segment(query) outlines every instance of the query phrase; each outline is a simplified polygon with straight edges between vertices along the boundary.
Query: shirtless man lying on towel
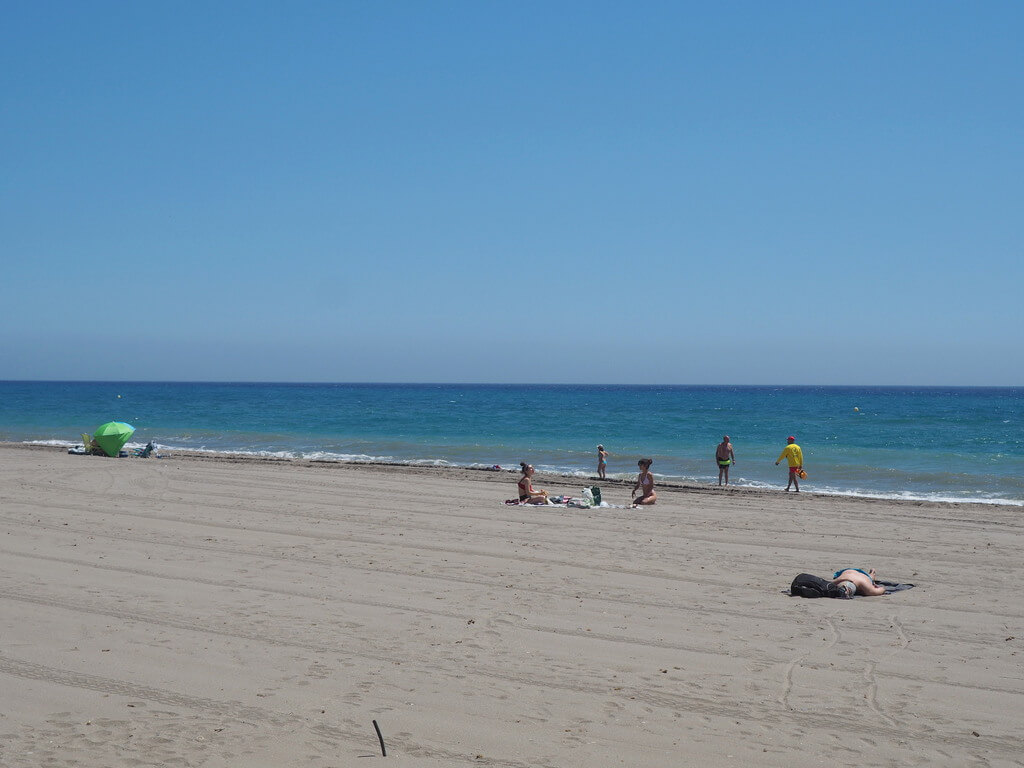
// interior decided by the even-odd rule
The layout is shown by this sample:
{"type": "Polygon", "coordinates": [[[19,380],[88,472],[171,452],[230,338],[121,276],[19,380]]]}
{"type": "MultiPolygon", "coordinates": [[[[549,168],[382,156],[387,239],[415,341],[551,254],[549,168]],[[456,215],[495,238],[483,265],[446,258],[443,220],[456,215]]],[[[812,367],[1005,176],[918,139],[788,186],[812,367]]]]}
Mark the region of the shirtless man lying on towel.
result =
{"type": "Polygon", "coordinates": [[[850,568],[835,572],[831,583],[836,584],[845,592],[845,596],[851,598],[856,594],[867,596],[876,596],[885,594],[885,587],[875,584],[875,569],[870,569],[866,572],[860,569],[850,568]]]}

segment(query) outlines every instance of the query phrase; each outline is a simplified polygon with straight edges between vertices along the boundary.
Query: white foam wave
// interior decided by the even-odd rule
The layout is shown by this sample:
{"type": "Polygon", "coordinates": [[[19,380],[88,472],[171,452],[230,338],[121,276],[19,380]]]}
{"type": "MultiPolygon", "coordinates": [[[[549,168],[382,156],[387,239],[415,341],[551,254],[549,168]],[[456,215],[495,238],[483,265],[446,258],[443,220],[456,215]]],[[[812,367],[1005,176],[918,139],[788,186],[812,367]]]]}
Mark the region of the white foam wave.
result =
{"type": "Polygon", "coordinates": [[[363,454],[347,454],[319,451],[308,452],[285,450],[274,451],[268,450],[246,450],[209,448],[205,446],[196,447],[160,446],[166,450],[215,455],[264,458],[292,460],[331,461],[350,463],[393,463],[397,461],[392,456],[375,456],[363,454]]]}
{"type": "Polygon", "coordinates": [[[994,505],[1024,506],[1024,500],[995,497],[959,496],[940,493],[916,492],[882,492],[815,487],[810,491],[826,495],[853,497],[886,500],[944,503],[994,505]]]}
{"type": "Polygon", "coordinates": [[[305,453],[299,453],[292,457],[311,461],[326,462],[367,463],[390,463],[394,461],[394,457],[388,456],[377,456],[366,454],[351,454],[321,451],[313,451],[305,453]]]}

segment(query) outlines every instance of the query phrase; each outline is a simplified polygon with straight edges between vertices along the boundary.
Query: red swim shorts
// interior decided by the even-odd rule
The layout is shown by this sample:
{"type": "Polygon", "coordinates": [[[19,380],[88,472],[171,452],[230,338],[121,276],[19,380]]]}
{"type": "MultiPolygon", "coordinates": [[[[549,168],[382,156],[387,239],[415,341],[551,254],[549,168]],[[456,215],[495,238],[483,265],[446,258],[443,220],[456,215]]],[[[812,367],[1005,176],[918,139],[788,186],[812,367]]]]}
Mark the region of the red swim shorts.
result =
{"type": "Polygon", "coordinates": [[[789,467],[789,472],[791,475],[795,474],[799,474],[802,468],[798,467],[789,467]]]}

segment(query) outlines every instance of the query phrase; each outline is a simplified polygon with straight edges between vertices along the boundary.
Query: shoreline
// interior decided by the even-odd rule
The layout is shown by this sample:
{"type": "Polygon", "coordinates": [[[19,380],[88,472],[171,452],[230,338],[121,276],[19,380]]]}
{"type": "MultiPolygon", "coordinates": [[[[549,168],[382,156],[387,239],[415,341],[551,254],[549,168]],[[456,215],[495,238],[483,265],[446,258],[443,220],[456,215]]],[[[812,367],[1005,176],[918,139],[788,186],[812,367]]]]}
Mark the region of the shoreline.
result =
{"type": "Polygon", "coordinates": [[[519,461],[528,460],[540,471],[595,483],[597,442],[610,449],[609,476],[628,481],[636,477],[636,459],[649,455],[658,483],[694,487],[716,485],[718,470],[713,451],[722,434],[733,434],[739,462],[729,473],[736,487],[773,490],[786,486],[786,472],[773,464],[788,433],[798,435],[809,467],[806,489],[826,495],[887,500],[1024,506],[1024,457],[1015,427],[1024,413],[1024,390],[975,388],[954,392],[945,388],[841,387],[834,394],[817,387],[668,387],[649,397],[631,389],[596,387],[588,393],[571,386],[535,388],[512,385],[483,388],[473,385],[346,385],[281,387],[271,384],[152,384],[8,383],[3,391],[15,409],[0,439],[71,446],[102,412],[135,425],[132,449],[151,438],[161,450],[413,466],[505,467],[518,470],[519,461]]]}
{"type": "MultiPolygon", "coordinates": [[[[457,479],[470,477],[513,487],[519,475],[519,468],[505,468],[497,470],[486,467],[420,464],[403,462],[353,461],[266,456],[244,453],[167,449],[159,453],[161,461],[209,462],[231,464],[269,464],[302,467],[349,468],[364,467],[407,475],[448,475],[457,479]]],[[[936,500],[834,492],[821,492],[810,489],[795,493],[784,493],[782,485],[772,488],[731,485],[723,488],[713,484],[681,483],[658,480],[656,487],[660,498],[661,493],[708,494],[745,494],[840,500],[868,504],[885,504],[899,507],[1002,508],[1020,510],[1024,502],[973,500],[936,500]]],[[[538,471],[534,476],[539,484],[575,487],[560,489],[560,493],[578,495],[583,483],[624,488],[626,495],[634,480],[611,478],[601,480],[596,476],[582,477],[573,475],[538,471]]],[[[0,449],[33,450],[66,453],[66,447],[26,442],[0,442],[0,449]]],[[[105,459],[110,457],[81,457],[87,459],[105,459]]]]}

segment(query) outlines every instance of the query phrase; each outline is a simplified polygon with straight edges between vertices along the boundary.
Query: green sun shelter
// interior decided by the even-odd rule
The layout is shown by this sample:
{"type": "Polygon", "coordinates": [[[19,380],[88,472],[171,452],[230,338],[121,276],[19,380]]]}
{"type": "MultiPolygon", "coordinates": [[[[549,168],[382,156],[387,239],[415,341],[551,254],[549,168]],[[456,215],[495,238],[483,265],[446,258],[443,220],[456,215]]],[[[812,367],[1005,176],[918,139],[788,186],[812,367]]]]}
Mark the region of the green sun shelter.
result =
{"type": "Polygon", "coordinates": [[[96,429],[93,435],[93,440],[108,456],[117,457],[121,449],[135,431],[134,427],[129,424],[121,422],[107,422],[96,429]]]}

